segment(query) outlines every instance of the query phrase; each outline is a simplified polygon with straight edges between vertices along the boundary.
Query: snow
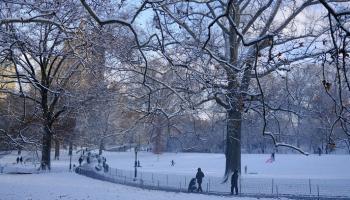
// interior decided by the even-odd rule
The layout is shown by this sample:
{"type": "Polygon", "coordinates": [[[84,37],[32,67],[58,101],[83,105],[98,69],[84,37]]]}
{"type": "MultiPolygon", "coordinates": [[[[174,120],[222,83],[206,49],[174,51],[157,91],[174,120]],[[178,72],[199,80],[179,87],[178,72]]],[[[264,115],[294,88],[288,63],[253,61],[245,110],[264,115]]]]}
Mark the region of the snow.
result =
{"type": "MultiPolygon", "coordinates": [[[[279,193],[308,195],[310,187],[313,195],[317,194],[317,186],[321,195],[332,196],[350,196],[350,174],[347,169],[350,164],[350,155],[314,155],[306,156],[298,154],[276,154],[276,161],[272,163],[264,162],[271,156],[264,154],[242,154],[242,193],[256,193],[271,194],[272,187],[278,186],[279,193]],[[244,174],[244,165],[248,167],[248,174],[244,174]]],[[[52,172],[26,175],[0,174],[0,200],[17,199],[78,199],[164,199],[172,200],[179,199],[227,199],[224,197],[155,191],[144,190],[101,181],[68,172],[69,158],[65,150],[61,155],[60,160],[52,160],[52,172]]],[[[192,153],[165,153],[158,155],[147,152],[138,152],[138,158],[142,167],[138,168],[138,177],[142,177],[146,184],[158,184],[168,186],[186,187],[189,179],[195,175],[197,168],[201,167],[205,174],[203,185],[204,191],[209,181],[211,185],[209,191],[229,192],[229,184],[221,184],[225,161],[224,154],[192,153]],[[175,160],[175,166],[171,166],[171,160],[175,160]]],[[[104,176],[123,176],[133,178],[133,168],[135,156],[135,152],[103,152],[108,164],[112,170],[104,176]]],[[[15,151],[10,154],[0,158],[0,166],[4,167],[5,172],[30,168],[37,169],[38,165],[34,168],[30,161],[25,164],[15,164],[17,155],[15,151]]],[[[73,153],[72,164],[78,165],[77,160],[81,153],[73,153]]],[[[22,156],[26,159],[34,156],[22,151],[22,156]]],[[[277,188],[273,188],[275,194],[277,188]]]]}
{"type": "MultiPolygon", "coordinates": [[[[25,175],[12,175],[4,174],[0,175],[0,200],[17,200],[21,199],[26,200],[53,200],[57,199],[72,200],[154,200],[181,200],[185,199],[198,200],[224,200],[228,199],[227,197],[213,196],[198,194],[175,193],[171,192],[154,191],[125,186],[97,180],[78,175],[74,173],[64,172],[54,172],[50,173],[25,175]]],[[[257,199],[255,198],[234,198],[232,199],[250,200],[257,199]]]]}
{"type": "MultiPolygon", "coordinates": [[[[266,160],[270,158],[270,155],[264,154],[242,154],[242,176],[252,178],[283,178],[306,179],[350,179],[349,167],[350,165],[350,155],[312,155],[306,156],[298,154],[276,154],[276,160],[272,163],[266,163],[266,160]],[[248,167],[248,174],[244,174],[244,166],[248,167]]],[[[154,172],[166,174],[192,175],[196,172],[198,167],[201,167],[207,175],[217,177],[222,177],[225,169],[225,158],[224,154],[194,153],[165,153],[157,155],[147,152],[138,152],[138,160],[140,160],[142,167],[140,170],[146,172],[154,172]],[[175,160],[175,166],[171,168],[171,160],[175,160]]],[[[108,164],[112,167],[120,169],[131,170],[135,159],[134,152],[104,152],[104,155],[107,159],[108,164]]]]}
{"type": "MultiPolygon", "coordinates": [[[[334,155],[334,154],[318,156],[314,155],[305,156],[300,154],[276,154],[276,160],[272,163],[265,163],[271,156],[267,154],[242,154],[242,177],[253,178],[282,178],[305,179],[350,179],[349,167],[350,165],[350,155],[334,155]],[[244,174],[244,166],[248,167],[248,174],[244,174]]],[[[216,177],[222,177],[225,169],[225,158],[224,154],[199,153],[165,153],[158,155],[148,152],[138,152],[138,158],[142,166],[138,171],[147,172],[154,172],[162,174],[187,175],[192,175],[196,173],[198,167],[202,168],[206,175],[216,177]],[[175,166],[171,167],[171,160],[175,160],[175,166]]],[[[133,170],[135,156],[135,152],[105,152],[102,154],[107,158],[107,162],[110,167],[126,170],[133,170]]],[[[69,168],[69,157],[66,152],[62,150],[60,160],[52,160],[52,171],[58,171],[69,168]]],[[[17,167],[16,162],[17,152],[12,153],[0,158],[0,165],[17,167]]],[[[81,153],[73,153],[72,164],[78,165],[78,159],[81,153]]],[[[21,152],[24,159],[33,157],[31,153],[21,152]]]]}

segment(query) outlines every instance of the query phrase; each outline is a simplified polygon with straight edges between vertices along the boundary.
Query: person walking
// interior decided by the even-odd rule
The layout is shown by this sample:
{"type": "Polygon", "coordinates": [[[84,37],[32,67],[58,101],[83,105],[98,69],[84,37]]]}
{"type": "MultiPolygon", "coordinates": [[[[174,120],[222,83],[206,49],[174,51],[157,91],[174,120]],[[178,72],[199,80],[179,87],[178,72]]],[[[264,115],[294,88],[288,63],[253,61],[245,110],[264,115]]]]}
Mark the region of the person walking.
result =
{"type": "Polygon", "coordinates": [[[22,165],[23,161],[22,155],[19,160],[22,165]]]}
{"type": "Polygon", "coordinates": [[[202,183],[203,177],[204,179],[204,174],[201,170],[201,168],[198,168],[198,170],[196,176],[197,181],[198,185],[197,193],[198,192],[203,192],[202,189],[201,185],[202,183]]]}
{"type": "Polygon", "coordinates": [[[233,193],[235,190],[235,194],[238,195],[238,171],[239,170],[235,169],[233,174],[231,178],[231,195],[233,195],[233,193]]]}
{"type": "Polygon", "coordinates": [[[171,166],[174,166],[175,164],[174,160],[171,160],[171,166]]]}
{"type": "Polygon", "coordinates": [[[19,158],[18,156],[16,160],[17,164],[19,163],[19,158]]]}
{"type": "Polygon", "coordinates": [[[81,155],[78,161],[79,161],[79,165],[80,167],[83,161],[83,157],[81,155]]]}

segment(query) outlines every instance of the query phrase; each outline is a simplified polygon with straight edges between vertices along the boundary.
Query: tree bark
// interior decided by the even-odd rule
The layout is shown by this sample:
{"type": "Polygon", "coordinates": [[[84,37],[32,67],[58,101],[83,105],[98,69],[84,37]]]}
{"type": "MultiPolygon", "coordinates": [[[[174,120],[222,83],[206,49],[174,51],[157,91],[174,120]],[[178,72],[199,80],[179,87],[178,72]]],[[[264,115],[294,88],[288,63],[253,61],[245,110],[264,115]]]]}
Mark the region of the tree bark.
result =
{"type": "Polygon", "coordinates": [[[44,131],[45,131],[43,135],[42,146],[42,152],[41,165],[41,169],[44,170],[50,170],[51,168],[50,158],[51,148],[52,135],[50,129],[47,127],[46,126],[44,131]]]}
{"type": "Polygon", "coordinates": [[[102,155],[102,153],[104,149],[104,143],[103,139],[100,140],[99,151],[99,155],[102,155]]]}
{"type": "Polygon", "coordinates": [[[58,139],[56,139],[55,142],[55,155],[54,159],[57,160],[59,160],[60,152],[60,143],[58,139]]]}
{"type": "Polygon", "coordinates": [[[73,144],[71,140],[69,143],[69,150],[68,155],[71,156],[72,156],[73,148],[73,144]]]}
{"type": "Polygon", "coordinates": [[[227,111],[228,116],[227,123],[227,129],[226,152],[225,154],[226,158],[226,162],[225,179],[227,180],[232,172],[236,169],[240,172],[241,172],[241,131],[242,115],[240,111],[238,110],[232,109],[227,111]]]}

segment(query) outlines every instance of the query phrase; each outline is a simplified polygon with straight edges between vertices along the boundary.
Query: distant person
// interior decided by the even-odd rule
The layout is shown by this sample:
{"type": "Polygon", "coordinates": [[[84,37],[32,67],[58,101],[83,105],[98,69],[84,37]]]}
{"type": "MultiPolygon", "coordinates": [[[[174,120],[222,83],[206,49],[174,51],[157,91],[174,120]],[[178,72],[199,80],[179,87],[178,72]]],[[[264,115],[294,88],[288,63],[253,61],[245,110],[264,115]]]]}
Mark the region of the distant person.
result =
{"type": "Polygon", "coordinates": [[[22,155],[19,160],[22,165],[23,161],[22,155]]]}
{"type": "Polygon", "coordinates": [[[17,157],[16,159],[17,165],[19,162],[19,157],[17,157]]]}
{"type": "Polygon", "coordinates": [[[197,189],[196,186],[196,178],[192,178],[189,184],[188,188],[188,192],[193,192],[197,189]]]}
{"type": "Polygon", "coordinates": [[[83,157],[81,155],[78,161],[79,163],[79,165],[80,167],[83,161],[83,157]]]}
{"type": "Polygon", "coordinates": [[[239,170],[235,169],[233,174],[231,178],[231,195],[233,195],[233,193],[235,190],[235,194],[238,195],[238,171],[239,170]]]}
{"type": "Polygon", "coordinates": [[[174,166],[175,164],[174,160],[171,160],[171,166],[174,166]]]}
{"type": "Polygon", "coordinates": [[[275,153],[274,151],[271,155],[271,158],[272,162],[275,161],[275,153]]]}
{"type": "Polygon", "coordinates": [[[137,167],[141,167],[140,162],[138,159],[137,163],[137,167]]]}
{"type": "Polygon", "coordinates": [[[247,166],[246,164],[244,168],[245,174],[247,174],[247,166]]]}
{"type": "Polygon", "coordinates": [[[103,167],[104,168],[104,172],[107,173],[109,170],[109,166],[106,162],[103,167]]]}
{"type": "Polygon", "coordinates": [[[198,192],[203,192],[202,189],[201,185],[202,183],[203,177],[204,179],[204,174],[201,170],[201,168],[198,168],[198,170],[196,176],[197,181],[198,185],[197,193],[198,192]]]}
{"type": "Polygon", "coordinates": [[[322,150],[319,146],[318,148],[318,155],[321,156],[322,152],[322,150]]]}

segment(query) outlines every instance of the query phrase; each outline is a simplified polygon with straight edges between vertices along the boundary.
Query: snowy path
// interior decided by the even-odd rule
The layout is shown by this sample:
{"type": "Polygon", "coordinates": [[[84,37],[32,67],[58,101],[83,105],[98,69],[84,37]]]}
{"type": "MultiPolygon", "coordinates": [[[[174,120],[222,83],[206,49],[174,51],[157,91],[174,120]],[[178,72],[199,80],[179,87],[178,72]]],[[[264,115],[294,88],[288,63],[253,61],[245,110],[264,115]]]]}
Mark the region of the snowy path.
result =
{"type": "MultiPolygon", "coordinates": [[[[16,175],[0,174],[0,200],[54,200],[58,199],[67,200],[182,200],[186,199],[197,200],[226,200],[230,199],[245,200],[256,200],[256,198],[232,198],[202,195],[200,194],[193,194],[179,193],[155,191],[145,190],[97,180],[78,175],[74,173],[64,172],[60,173],[50,173],[26,175],[16,175]]],[[[260,200],[269,200],[266,198],[260,198],[260,200]]]]}

